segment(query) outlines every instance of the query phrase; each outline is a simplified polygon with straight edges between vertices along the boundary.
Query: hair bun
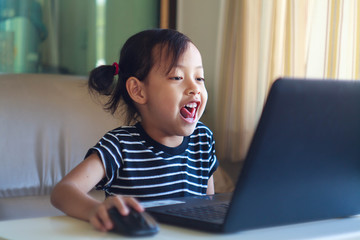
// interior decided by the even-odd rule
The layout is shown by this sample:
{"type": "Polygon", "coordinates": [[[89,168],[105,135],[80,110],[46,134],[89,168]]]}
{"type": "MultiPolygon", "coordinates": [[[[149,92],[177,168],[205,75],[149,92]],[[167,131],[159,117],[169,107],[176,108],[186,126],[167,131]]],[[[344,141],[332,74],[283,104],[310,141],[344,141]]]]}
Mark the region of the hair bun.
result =
{"type": "Polygon", "coordinates": [[[114,65],[104,65],[98,67],[91,71],[89,78],[88,85],[90,90],[94,90],[101,94],[106,96],[111,95],[112,91],[113,91],[114,81],[114,65]]]}

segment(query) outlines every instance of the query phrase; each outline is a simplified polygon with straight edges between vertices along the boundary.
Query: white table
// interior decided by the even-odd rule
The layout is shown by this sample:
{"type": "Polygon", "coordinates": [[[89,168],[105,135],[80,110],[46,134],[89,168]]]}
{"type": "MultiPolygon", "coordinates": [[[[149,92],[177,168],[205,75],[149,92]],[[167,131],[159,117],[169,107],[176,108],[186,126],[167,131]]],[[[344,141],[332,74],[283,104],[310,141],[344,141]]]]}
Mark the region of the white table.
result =
{"type": "MultiPolygon", "coordinates": [[[[130,238],[133,239],[181,239],[183,240],[204,239],[202,240],[221,239],[261,240],[274,239],[278,240],[287,239],[360,239],[360,217],[354,217],[343,219],[336,219],[314,222],[253,230],[249,231],[244,231],[233,234],[214,234],[191,230],[183,228],[160,224],[160,232],[156,235],[152,237],[140,238],[130,238]]],[[[125,237],[112,233],[104,233],[96,231],[89,223],[66,216],[58,216],[56,217],[50,217],[34,218],[5,221],[0,221],[0,240],[9,239],[25,239],[29,240],[34,239],[39,240],[44,239],[48,240],[55,239],[126,239],[125,237]]]]}

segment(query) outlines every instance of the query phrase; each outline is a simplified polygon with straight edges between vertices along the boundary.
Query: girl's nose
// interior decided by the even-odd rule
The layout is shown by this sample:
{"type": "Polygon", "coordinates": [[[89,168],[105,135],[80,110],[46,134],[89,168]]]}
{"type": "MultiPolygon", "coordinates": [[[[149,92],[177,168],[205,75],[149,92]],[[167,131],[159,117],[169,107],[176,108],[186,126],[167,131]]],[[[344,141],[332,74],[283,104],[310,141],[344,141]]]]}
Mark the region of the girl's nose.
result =
{"type": "Polygon", "coordinates": [[[195,81],[197,80],[191,80],[188,82],[190,82],[188,87],[186,91],[187,94],[190,95],[195,95],[200,94],[200,89],[198,85],[197,85],[195,81]]]}
{"type": "Polygon", "coordinates": [[[200,94],[200,91],[197,89],[188,89],[188,95],[193,95],[191,94],[195,95],[200,94]]]}

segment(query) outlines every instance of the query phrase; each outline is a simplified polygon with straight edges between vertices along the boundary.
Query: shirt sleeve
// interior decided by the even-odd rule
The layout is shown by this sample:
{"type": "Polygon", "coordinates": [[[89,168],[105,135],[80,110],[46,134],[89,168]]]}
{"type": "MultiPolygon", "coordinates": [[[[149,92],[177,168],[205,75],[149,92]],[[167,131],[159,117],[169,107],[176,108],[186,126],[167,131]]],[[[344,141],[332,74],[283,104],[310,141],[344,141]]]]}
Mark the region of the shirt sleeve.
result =
{"type": "Polygon", "coordinates": [[[209,171],[209,179],[217,169],[219,165],[215,152],[215,141],[212,137],[211,142],[212,140],[211,149],[211,156],[209,166],[210,164],[209,171]]]}
{"type": "Polygon", "coordinates": [[[105,177],[95,186],[99,190],[105,190],[111,186],[113,181],[116,176],[116,174],[122,165],[122,158],[119,141],[117,137],[110,133],[106,133],[95,146],[90,149],[86,155],[86,157],[95,152],[97,153],[103,164],[105,171],[105,177]]]}

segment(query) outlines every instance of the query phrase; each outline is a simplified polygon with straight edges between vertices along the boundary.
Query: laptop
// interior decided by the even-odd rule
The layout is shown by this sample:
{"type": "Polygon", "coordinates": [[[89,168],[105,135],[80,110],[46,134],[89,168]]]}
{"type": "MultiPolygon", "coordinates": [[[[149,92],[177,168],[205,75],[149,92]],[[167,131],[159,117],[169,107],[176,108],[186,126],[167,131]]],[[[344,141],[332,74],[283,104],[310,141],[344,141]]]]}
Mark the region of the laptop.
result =
{"type": "Polygon", "coordinates": [[[270,91],[246,158],[233,193],[219,194],[201,197],[188,197],[169,199],[144,203],[147,211],[160,222],[206,231],[224,233],[260,228],[351,216],[360,214],[360,81],[356,81],[293,79],[282,78],[274,82],[270,91]],[[211,215],[214,210],[216,215],[211,215]]]}

